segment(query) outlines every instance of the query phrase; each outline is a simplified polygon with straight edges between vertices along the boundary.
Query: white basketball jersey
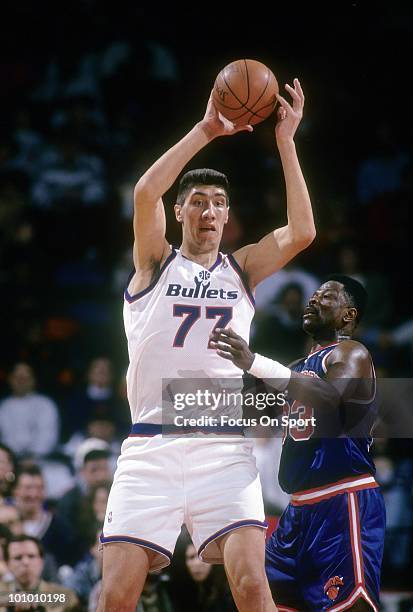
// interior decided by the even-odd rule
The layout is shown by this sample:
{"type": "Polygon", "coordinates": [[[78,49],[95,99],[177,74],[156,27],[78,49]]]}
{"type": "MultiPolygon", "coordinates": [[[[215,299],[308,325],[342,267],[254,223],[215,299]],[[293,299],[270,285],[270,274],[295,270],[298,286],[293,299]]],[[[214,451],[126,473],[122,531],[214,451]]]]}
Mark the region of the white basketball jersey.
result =
{"type": "Polygon", "coordinates": [[[181,378],[242,378],[242,371],[231,362],[217,355],[214,349],[208,347],[209,335],[214,328],[229,326],[248,342],[251,321],[254,314],[254,299],[248,287],[244,284],[240,267],[232,256],[219,254],[216,263],[208,270],[201,265],[184,257],[179,250],[173,250],[161,269],[159,278],[138,294],[132,296],[126,289],[124,307],[124,321],[130,362],[127,374],[127,387],[132,423],[149,423],[160,424],[162,420],[162,379],[181,378]]]}

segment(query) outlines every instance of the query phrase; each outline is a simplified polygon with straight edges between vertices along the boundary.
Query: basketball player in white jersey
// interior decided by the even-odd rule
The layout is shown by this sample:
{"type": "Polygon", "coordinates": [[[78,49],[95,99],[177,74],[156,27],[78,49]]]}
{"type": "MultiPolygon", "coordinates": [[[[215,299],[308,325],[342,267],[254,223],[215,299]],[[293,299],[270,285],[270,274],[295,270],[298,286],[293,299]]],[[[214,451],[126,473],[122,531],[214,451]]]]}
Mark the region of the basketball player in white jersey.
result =
{"type": "Polygon", "coordinates": [[[134,273],[125,292],[124,318],[130,361],[127,377],[128,393],[133,425],[130,436],[124,441],[110,496],[101,540],[104,545],[103,564],[103,584],[99,611],[134,611],[149,571],[160,569],[169,564],[181,527],[185,523],[201,558],[207,562],[224,564],[235,602],[240,612],[270,612],[276,610],[269,589],[264,568],[265,523],[260,484],[250,445],[242,436],[161,437],[162,379],[188,377],[191,371],[196,378],[242,378],[242,371],[228,361],[221,359],[208,345],[211,329],[229,325],[247,341],[253,313],[253,290],[259,282],[279,269],[313,241],[315,230],[310,199],[297,156],[293,139],[302,116],[304,97],[299,81],[295,78],[294,87],[285,86],[292,99],[292,105],[281,95],[275,134],[286,183],[288,224],[271,232],[256,244],[250,244],[227,256],[218,251],[229,209],[228,184],[224,174],[204,169],[188,173],[181,179],[175,211],[177,221],[182,224],[183,236],[180,250],[173,249],[165,239],[166,225],[162,197],[194,155],[216,137],[232,135],[242,130],[253,131],[251,126],[235,126],[219,114],[210,98],[204,118],[182,139],[149,168],[136,185],[134,213],[134,273]]]}

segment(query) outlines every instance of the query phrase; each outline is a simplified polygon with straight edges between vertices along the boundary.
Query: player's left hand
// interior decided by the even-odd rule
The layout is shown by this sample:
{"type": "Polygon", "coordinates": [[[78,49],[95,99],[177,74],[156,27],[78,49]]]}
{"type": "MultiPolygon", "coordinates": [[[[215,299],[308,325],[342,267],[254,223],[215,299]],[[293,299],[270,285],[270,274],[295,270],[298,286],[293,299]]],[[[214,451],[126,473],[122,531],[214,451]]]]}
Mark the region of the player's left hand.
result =
{"type": "Polygon", "coordinates": [[[232,361],[239,368],[246,371],[250,369],[254,360],[255,356],[250,350],[248,345],[242,337],[237,334],[230,328],[223,329],[217,328],[210,334],[210,346],[216,350],[217,354],[224,358],[232,361]]]}
{"type": "Polygon", "coordinates": [[[292,141],[302,118],[305,98],[299,81],[296,77],[293,83],[295,87],[291,87],[289,84],[285,84],[285,88],[292,98],[292,105],[281,95],[277,93],[277,98],[279,105],[277,112],[277,121],[275,129],[275,134],[278,145],[286,141],[292,141]]]}
{"type": "Polygon", "coordinates": [[[212,91],[208,101],[207,108],[204,117],[200,123],[200,125],[210,140],[219,136],[233,135],[241,131],[247,131],[252,132],[254,128],[250,125],[236,125],[224,117],[216,108],[213,101],[212,91]]]}

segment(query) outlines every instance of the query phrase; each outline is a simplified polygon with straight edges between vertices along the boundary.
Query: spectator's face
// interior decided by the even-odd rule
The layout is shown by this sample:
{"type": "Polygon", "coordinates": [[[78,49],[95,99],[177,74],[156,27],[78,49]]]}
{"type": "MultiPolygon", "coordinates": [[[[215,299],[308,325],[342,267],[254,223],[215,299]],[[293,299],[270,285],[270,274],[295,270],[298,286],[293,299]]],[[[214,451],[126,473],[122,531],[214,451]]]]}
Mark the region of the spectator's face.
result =
{"type": "Polygon", "coordinates": [[[294,288],[290,288],[284,295],[282,303],[284,308],[289,314],[292,318],[296,318],[298,319],[302,317],[304,307],[303,302],[303,298],[302,293],[298,290],[294,288]]]}
{"type": "Polygon", "coordinates": [[[96,459],[87,461],[84,466],[82,470],[82,475],[85,481],[90,488],[106,481],[110,481],[112,477],[108,459],[103,458],[101,459],[96,459]]]}
{"type": "Polygon", "coordinates": [[[356,273],[359,269],[359,256],[357,250],[351,247],[343,247],[339,253],[339,267],[343,274],[347,274],[350,275],[356,273]]]}
{"type": "Polygon", "coordinates": [[[99,522],[103,523],[105,518],[106,509],[108,498],[108,490],[104,487],[99,487],[95,492],[93,500],[93,510],[96,518],[99,522]]]}
{"type": "Polygon", "coordinates": [[[18,482],[14,492],[15,501],[18,509],[22,515],[23,519],[40,510],[42,506],[45,497],[44,490],[44,484],[42,476],[23,474],[18,478],[18,482]]]}
{"type": "Polygon", "coordinates": [[[10,375],[9,379],[9,383],[11,388],[14,395],[19,396],[24,396],[30,393],[34,390],[35,384],[35,380],[34,376],[33,371],[29,365],[25,364],[17,364],[10,375]]]}
{"type": "Polygon", "coordinates": [[[0,481],[7,479],[7,477],[13,474],[14,467],[11,461],[8,453],[2,449],[0,449],[0,481]]]}
{"type": "Polygon", "coordinates": [[[43,568],[43,560],[39,553],[36,543],[29,540],[21,542],[13,542],[9,544],[9,556],[8,565],[9,569],[14,575],[19,585],[25,589],[34,588],[38,585],[43,568]]]}
{"type": "Polygon", "coordinates": [[[186,565],[189,572],[192,578],[196,582],[203,582],[208,576],[211,570],[211,565],[203,562],[199,557],[194,546],[193,545],[189,545],[186,550],[186,565]]]}
{"type": "Polygon", "coordinates": [[[23,527],[18,510],[14,506],[6,504],[2,504],[0,507],[0,523],[8,527],[11,532],[15,535],[19,535],[23,533],[23,527]]]}
{"type": "Polygon", "coordinates": [[[89,384],[94,385],[98,387],[103,388],[110,386],[112,381],[112,375],[111,364],[109,359],[103,358],[93,360],[90,366],[88,376],[88,380],[89,384]]]}
{"type": "Polygon", "coordinates": [[[87,425],[87,431],[88,437],[100,439],[110,443],[113,439],[115,434],[115,428],[114,424],[110,421],[106,419],[94,419],[96,420],[89,421],[87,425]]]}

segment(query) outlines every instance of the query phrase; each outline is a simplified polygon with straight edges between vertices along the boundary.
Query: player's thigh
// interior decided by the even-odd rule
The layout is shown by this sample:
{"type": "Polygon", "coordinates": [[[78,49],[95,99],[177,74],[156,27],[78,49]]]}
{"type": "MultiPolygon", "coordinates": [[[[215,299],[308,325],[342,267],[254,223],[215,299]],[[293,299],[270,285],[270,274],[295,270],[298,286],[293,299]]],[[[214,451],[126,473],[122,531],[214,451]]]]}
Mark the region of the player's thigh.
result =
{"type": "Polygon", "coordinates": [[[217,544],[218,540],[233,531],[250,526],[264,530],[266,526],[261,487],[254,456],[253,457],[251,442],[241,439],[221,441],[215,438],[210,440],[193,440],[194,444],[188,446],[188,455],[190,463],[187,469],[185,483],[187,499],[187,512],[186,523],[194,544],[203,560],[210,563],[223,563],[221,551],[217,544]]]}
{"type": "Polygon", "coordinates": [[[121,542],[114,542],[105,545],[103,551],[102,592],[111,594],[112,596],[117,594],[122,597],[135,598],[139,597],[145,583],[150,568],[153,562],[153,558],[156,554],[155,552],[133,544],[121,542]]]}
{"type": "Polygon", "coordinates": [[[234,530],[222,537],[217,543],[222,552],[225,569],[234,582],[238,582],[243,576],[247,575],[258,580],[266,580],[265,573],[265,531],[258,527],[249,526],[234,530]]]}

